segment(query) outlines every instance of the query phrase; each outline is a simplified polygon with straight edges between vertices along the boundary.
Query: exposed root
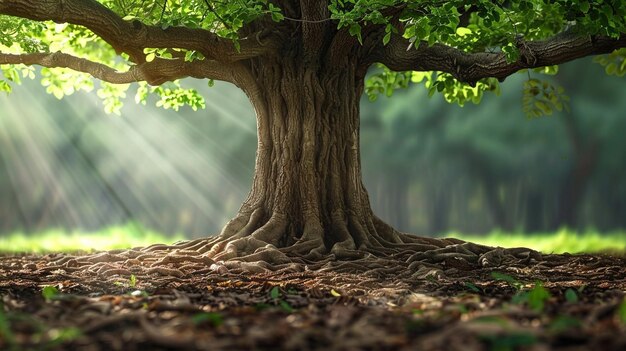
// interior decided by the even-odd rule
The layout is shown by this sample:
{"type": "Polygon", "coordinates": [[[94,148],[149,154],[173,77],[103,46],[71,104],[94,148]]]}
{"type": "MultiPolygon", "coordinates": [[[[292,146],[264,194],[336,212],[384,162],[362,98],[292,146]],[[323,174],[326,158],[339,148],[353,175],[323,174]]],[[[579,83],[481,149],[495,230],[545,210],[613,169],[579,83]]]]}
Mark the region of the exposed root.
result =
{"type": "Polygon", "coordinates": [[[218,237],[183,241],[170,245],[157,244],[146,247],[104,252],[81,256],[59,255],[51,259],[48,266],[39,268],[48,272],[73,272],[80,271],[101,277],[106,280],[119,282],[120,278],[127,278],[131,276],[152,275],[168,276],[174,279],[204,272],[213,272],[226,275],[231,274],[271,272],[289,274],[311,270],[330,271],[360,275],[377,279],[401,278],[410,280],[431,279],[444,279],[458,271],[468,271],[484,267],[515,266],[526,266],[530,264],[549,264],[540,253],[526,248],[503,249],[480,245],[456,239],[425,238],[392,231],[378,223],[367,225],[347,225],[338,221],[336,229],[343,231],[342,240],[333,243],[325,241],[320,227],[309,226],[306,233],[284,245],[283,233],[286,227],[284,219],[279,216],[271,216],[264,225],[260,221],[263,216],[254,211],[249,217],[237,217],[218,237]],[[348,229],[367,232],[355,239],[348,229]],[[368,232],[366,228],[383,232],[382,234],[368,232]]]}

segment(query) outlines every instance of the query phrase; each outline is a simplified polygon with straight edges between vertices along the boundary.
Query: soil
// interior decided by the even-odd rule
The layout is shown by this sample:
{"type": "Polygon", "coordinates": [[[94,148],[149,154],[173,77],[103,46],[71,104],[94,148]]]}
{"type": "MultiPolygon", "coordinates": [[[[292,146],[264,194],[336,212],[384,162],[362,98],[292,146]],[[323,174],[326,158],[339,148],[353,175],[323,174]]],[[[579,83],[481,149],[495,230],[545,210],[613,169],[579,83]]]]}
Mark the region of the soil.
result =
{"type": "MultiPolygon", "coordinates": [[[[43,255],[0,255],[0,350],[15,350],[316,350],[626,350],[626,257],[606,255],[544,255],[550,264],[541,262],[485,268],[442,270],[446,274],[427,276],[423,279],[387,274],[352,273],[330,269],[308,270],[294,273],[278,272],[248,273],[225,269],[196,268],[172,275],[174,263],[159,262],[159,269],[134,270],[130,276],[124,271],[71,269],[72,264],[60,265],[82,256],[58,253],[43,255]]],[[[103,262],[114,257],[105,252],[97,255],[103,262]]]]}

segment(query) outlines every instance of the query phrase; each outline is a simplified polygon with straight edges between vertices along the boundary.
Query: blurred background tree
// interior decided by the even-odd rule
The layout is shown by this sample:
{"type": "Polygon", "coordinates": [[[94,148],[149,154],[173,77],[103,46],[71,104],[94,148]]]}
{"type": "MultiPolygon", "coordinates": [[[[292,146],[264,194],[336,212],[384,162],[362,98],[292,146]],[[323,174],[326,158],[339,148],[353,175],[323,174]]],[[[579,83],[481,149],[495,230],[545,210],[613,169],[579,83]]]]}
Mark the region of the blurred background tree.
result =
{"type": "MultiPolygon", "coordinates": [[[[393,100],[380,97],[373,103],[363,97],[361,129],[364,176],[375,212],[399,230],[424,235],[435,235],[452,231],[483,233],[493,230],[536,232],[551,231],[562,227],[608,231],[626,228],[626,98],[623,79],[605,75],[603,68],[586,59],[560,66],[561,74],[553,79],[542,77],[564,87],[571,98],[570,112],[555,112],[552,116],[528,119],[522,109],[522,86],[529,76],[518,73],[502,84],[502,96],[486,95],[480,105],[457,106],[446,103],[440,95],[429,98],[426,89],[417,86],[395,93],[393,100]]],[[[221,83],[211,88],[194,83],[207,99],[206,112],[198,113],[186,108],[176,111],[160,109],[149,103],[144,107],[128,100],[119,116],[106,115],[96,94],[76,93],[59,101],[44,92],[38,82],[24,82],[25,86],[0,100],[0,233],[20,232],[33,233],[50,228],[69,230],[92,230],[132,222],[166,234],[181,233],[193,238],[217,233],[244,199],[252,178],[256,141],[254,112],[243,94],[234,87],[221,83]]]]}

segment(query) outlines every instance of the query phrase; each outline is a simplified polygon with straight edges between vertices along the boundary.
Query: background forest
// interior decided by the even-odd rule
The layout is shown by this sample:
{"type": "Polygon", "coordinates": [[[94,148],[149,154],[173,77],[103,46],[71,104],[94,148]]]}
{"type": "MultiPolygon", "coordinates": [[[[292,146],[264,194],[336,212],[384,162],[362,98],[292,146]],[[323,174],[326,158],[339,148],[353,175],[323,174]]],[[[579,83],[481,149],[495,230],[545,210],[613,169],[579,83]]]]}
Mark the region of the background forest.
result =
{"type": "MultiPolygon", "coordinates": [[[[481,104],[461,107],[446,103],[438,93],[430,99],[427,90],[418,86],[396,92],[393,100],[381,95],[375,102],[362,100],[361,136],[363,172],[375,213],[401,230],[422,235],[434,235],[451,232],[483,233],[498,229],[505,231],[544,232],[566,227],[578,230],[614,231],[626,228],[626,92],[623,79],[605,75],[602,67],[587,59],[561,66],[561,74],[553,78],[532,73],[533,77],[547,79],[564,87],[571,100],[570,111],[534,119],[526,119],[522,107],[522,84],[529,76],[517,73],[501,85],[501,96],[485,95],[481,104]]],[[[77,93],[60,101],[34,81],[26,81],[23,87],[0,99],[0,235],[15,232],[35,233],[52,228],[93,231],[130,222],[158,232],[196,237],[216,234],[243,201],[251,183],[256,142],[254,112],[241,91],[225,83],[207,87],[205,82],[191,81],[206,98],[206,110],[194,111],[188,108],[175,111],[136,104],[129,95],[120,116],[106,115],[96,94],[77,93]]]]}

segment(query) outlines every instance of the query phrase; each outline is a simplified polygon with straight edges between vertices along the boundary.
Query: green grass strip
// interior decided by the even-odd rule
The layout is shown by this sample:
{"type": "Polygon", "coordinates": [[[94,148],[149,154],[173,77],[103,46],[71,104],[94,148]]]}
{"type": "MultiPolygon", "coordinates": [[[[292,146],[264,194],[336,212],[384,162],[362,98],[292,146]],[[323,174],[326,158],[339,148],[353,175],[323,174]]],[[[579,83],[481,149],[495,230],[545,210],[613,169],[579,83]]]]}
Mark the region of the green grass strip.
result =
{"type": "Polygon", "coordinates": [[[556,232],[536,233],[529,234],[527,233],[514,233],[498,231],[494,231],[485,235],[473,235],[454,232],[449,233],[443,237],[452,237],[485,245],[492,246],[497,246],[509,248],[514,247],[528,247],[544,253],[598,253],[602,252],[621,253],[626,253],[626,232],[621,231],[617,232],[600,233],[593,231],[588,231],[580,233],[566,229],[562,229],[556,232]]]}
{"type": "MultiPolygon", "coordinates": [[[[0,251],[5,253],[18,252],[36,253],[86,251],[120,249],[160,243],[169,244],[186,238],[181,234],[170,236],[143,228],[143,227],[133,224],[110,227],[94,232],[73,231],[68,233],[62,230],[47,230],[37,233],[29,234],[14,232],[7,235],[0,235],[0,251]]],[[[626,232],[618,232],[600,233],[593,231],[579,233],[563,229],[556,232],[540,233],[515,233],[495,231],[485,235],[476,235],[453,232],[449,233],[444,237],[452,237],[485,245],[505,247],[527,247],[546,253],[596,253],[601,252],[626,253],[626,232]]]]}
{"type": "Polygon", "coordinates": [[[93,251],[130,248],[158,243],[169,244],[186,238],[180,234],[170,236],[148,230],[136,225],[129,224],[127,225],[110,227],[94,232],[73,231],[68,233],[67,231],[55,229],[47,230],[37,233],[27,234],[19,232],[14,232],[7,235],[0,235],[0,252],[8,253],[13,252],[39,253],[54,252],[93,251]]]}

